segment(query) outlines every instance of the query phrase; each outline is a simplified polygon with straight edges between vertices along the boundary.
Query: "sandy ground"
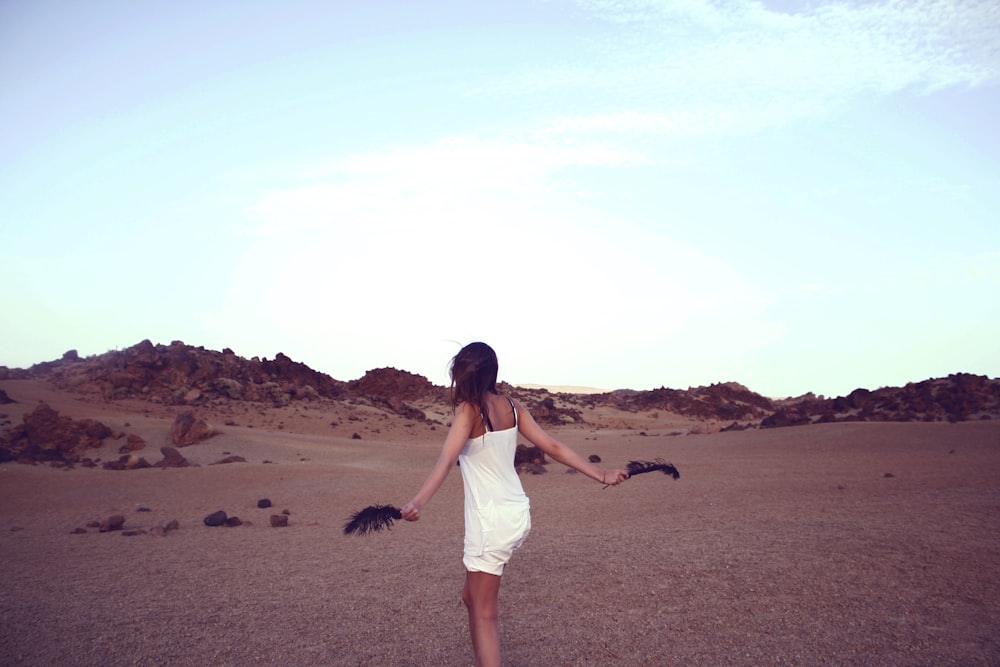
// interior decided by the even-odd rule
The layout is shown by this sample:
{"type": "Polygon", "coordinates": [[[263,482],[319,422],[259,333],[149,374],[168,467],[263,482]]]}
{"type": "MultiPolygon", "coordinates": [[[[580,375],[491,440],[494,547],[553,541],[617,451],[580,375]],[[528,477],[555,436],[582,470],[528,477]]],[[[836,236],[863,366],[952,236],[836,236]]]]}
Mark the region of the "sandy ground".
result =
{"type": "MultiPolygon", "coordinates": [[[[648,430],[579,428],[554,431],[584,455],[599,454],[610,468],[637,458],[665,457],[681,469],[680,481],[650,473],[608,490],[553,463],[548,474],[521,477],[533,507],[533,532],[504,575],[500,601],[504,664],[516,666],[655,665],[998,665],[1000,655],[1000,421],[952,424],[849,424],[671,437],[678,425],[650,423],[648,430]]],[[[123,471],[5,464],[0,467],[0,555],[5,571],[0,588],[0,665],[468,665],[472,662],[463,603],[461,478],[453,473],[418,522],[365,538],[343,536],[340,528],[349,512],[376,501],[401,505],[413,495],[436,458],[445,427],[386,420],[359,407],[354,419],[318,409],[252,410],[229,416],[220,436],[181,451],[197,468],[123,471]],[[149,529],[177,518],[182,528],[165,536],[70,531],[115,512],[127,516],[126,528],[149,529]],[[201,519],[219,508],[252,524],[236,528],[208,528],[201,519]],[[287,508],[289,527],[270,528],[268,516],[287,508]],[[210,465],[229,453],[244,456],[248,463],[210,465]],[[275,507],[258,510],[256,500],[267,497],[275,507]]],[[[11,422],[44,397],[65,415],[95,417],[148,439],[142,454],[155,463],[170,427],[169,409],[92,403],[50,395],[31,383],[13,381],[0,384],[19,403],[0,407],[11,422]]],[[[104,460],[118,457],[108,444],[104,460]]]]}

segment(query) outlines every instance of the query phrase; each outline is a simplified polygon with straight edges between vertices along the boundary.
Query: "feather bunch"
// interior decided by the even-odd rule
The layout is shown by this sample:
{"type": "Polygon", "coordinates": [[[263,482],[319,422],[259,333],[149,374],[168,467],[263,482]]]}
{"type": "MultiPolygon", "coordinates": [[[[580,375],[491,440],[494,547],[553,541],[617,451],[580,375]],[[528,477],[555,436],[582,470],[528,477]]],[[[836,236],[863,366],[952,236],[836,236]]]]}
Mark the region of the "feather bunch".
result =
{"type": "Polygon", "coordinates": [[[661,459],[657,459],[654,461],[631,461],[627,464],[626,468],[630,476],[656,471],[661,471],[667,475],[671,475],[675,480],[680,478],[679,472],[675,466],[661,459]]]}
{"type": "Polygon", "coordinates": [[[394,521],[402,519],[401,510],[391,505],[371,505],[353,514],[345,524],[343,531],[345,535],[356,534],[360,536],[391,529],[394,521]]]}

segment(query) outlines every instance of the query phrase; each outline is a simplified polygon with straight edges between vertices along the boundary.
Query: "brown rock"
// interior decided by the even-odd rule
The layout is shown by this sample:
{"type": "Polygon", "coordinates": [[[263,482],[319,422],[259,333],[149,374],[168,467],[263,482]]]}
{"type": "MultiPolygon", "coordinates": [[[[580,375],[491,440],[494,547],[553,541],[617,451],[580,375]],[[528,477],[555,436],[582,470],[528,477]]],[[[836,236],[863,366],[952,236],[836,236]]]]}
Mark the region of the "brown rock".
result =
{"type": "Polygon", "coordinates": [[[126,444],[119,449],[119,454],[125,454],[133,451],[137,451],[145,448],[146,444],[144,439],[134,434],[128,434],[126,438],[126,444]]]}
{"type": "Polygon", "coordinates": [[[10,430],[4,437],[5,449],[10,450],[10,457],[4,459],[28,462],[51,461],[70,463],[78,462],[87,449],[101,446],[103,439],[112,436],[112,431],[107,426],[92,419],[76,421],[62,416],[47,404],[41,403],[31,412],[24,415],[22,424],[10,430]]]}
{"type": "Polygon", "coordinates": [[[211,465],[216,465],[233,463],[246,462],[246,460],[244,457],[237,455],[230,455],[216,462],[211,465]]]}
{"type": "Polygon", "coordinates": [[[288,515],[282,514],[276,514],[270,516],[270,525],[273,527],[288,527],[288,515]]]}
{"type": "Polygon", "coordinates": [[[107,532],[121,530],[125,522],[125,517],[119,514],[115,514],[108,517],[100,523],[99,532],[107,532]]]}
{"type": "Polygon", "coordinates": [[[186,467],[190,465],[184,456],[179,453],[177,449],[167,446],[163,446],[160,450],[164,458],[153,466],[162,468],[169,467],[186,467]]]}
{"type": "Polygon", "coordinates": [[[196,418],[193,412],[189,411],[185,411],[177,415],[171,429],[171,439],[174,444],[181,447],[192,445],[202,441],[210,437],[215,434],[204,419],[196,418]]]}

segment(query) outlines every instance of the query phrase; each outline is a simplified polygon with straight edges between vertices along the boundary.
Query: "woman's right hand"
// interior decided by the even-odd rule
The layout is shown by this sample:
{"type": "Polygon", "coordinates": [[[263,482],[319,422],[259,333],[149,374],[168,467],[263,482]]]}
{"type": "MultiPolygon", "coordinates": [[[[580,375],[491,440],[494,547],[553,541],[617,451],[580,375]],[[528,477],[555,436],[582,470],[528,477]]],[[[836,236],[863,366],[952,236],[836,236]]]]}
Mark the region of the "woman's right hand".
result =
{"type": "Polygon", "coordinates": [[[606,486],[616,486],[630,478],[628,471],[623,469],[618,469],[614,470],[605,471],[603,479],[606,486]]]}
{"type": "Polygon", "coordinates": [[[420,517],[420,508],[411,501],[404,505],[400,511],[403,519],[409,521],[418,521],[420,517]]]}

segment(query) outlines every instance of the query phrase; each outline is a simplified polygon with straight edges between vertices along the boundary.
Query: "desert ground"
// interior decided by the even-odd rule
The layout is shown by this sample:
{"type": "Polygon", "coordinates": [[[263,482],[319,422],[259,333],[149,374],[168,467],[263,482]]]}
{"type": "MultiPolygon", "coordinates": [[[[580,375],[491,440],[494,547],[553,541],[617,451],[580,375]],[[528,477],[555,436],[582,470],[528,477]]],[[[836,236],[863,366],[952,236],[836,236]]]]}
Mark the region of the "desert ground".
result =
{"type": "MultiPolygon", "coordinates": [[[[642,423],[611,414],[587,414],[588,424],[551,430],[585,456],[597,454],[610,469],[633,459],[665,458],[678,466],[679,481],[654,472],[607,489],[553,461],[544,475],[521,475],[534,512],[532,534],[505,571],[500,597],[503,664],[512,666],[663,665],[1000,665],[1000,420],[953,423],[851,423],[699,434],[698,425],[655,414],[642,423]]],[[[181,451],[193,467],[118,471],[9,463],[0,465],[0,556],[6,573],[0,585],[0,663],[7,665],[194,665],[468,666],[472,658],[463,603],[461,475],[453,473],[417,523],[399,523],[390,531],[364,537],[344,536],[342,526],[350,512],[372,503],[404,504],[414,494],[436,458],[447,427],[376,413],[317,405],[206,415],[220,434],[181,451]],[[72,531],[113,514],[126,516],[125,532],[72,531]],[[203,517],[220,509],[243,520],[240,527],[207,527],[203,517]],[[289,526],[272,529],[269,515],[288,510],[289,526]],[[161,537],[149,531],[173,519],[181,526],[161,537]],[[231,454],[247,462],[213,465],[231,454]],[[273,501],[269,510],[256,507],[262,497],[273,501]]],[[[145,438],[151,463],[169,441],[172,409],[139,402],[102,402],[52,390],[42,383],[13,379],[0,385],[17,402],[0,408],[11,423],[43,400],[72,418],[90,417],[145,438]]],[[[115,460],[118,442],[93,455],[115,460]]]]}

